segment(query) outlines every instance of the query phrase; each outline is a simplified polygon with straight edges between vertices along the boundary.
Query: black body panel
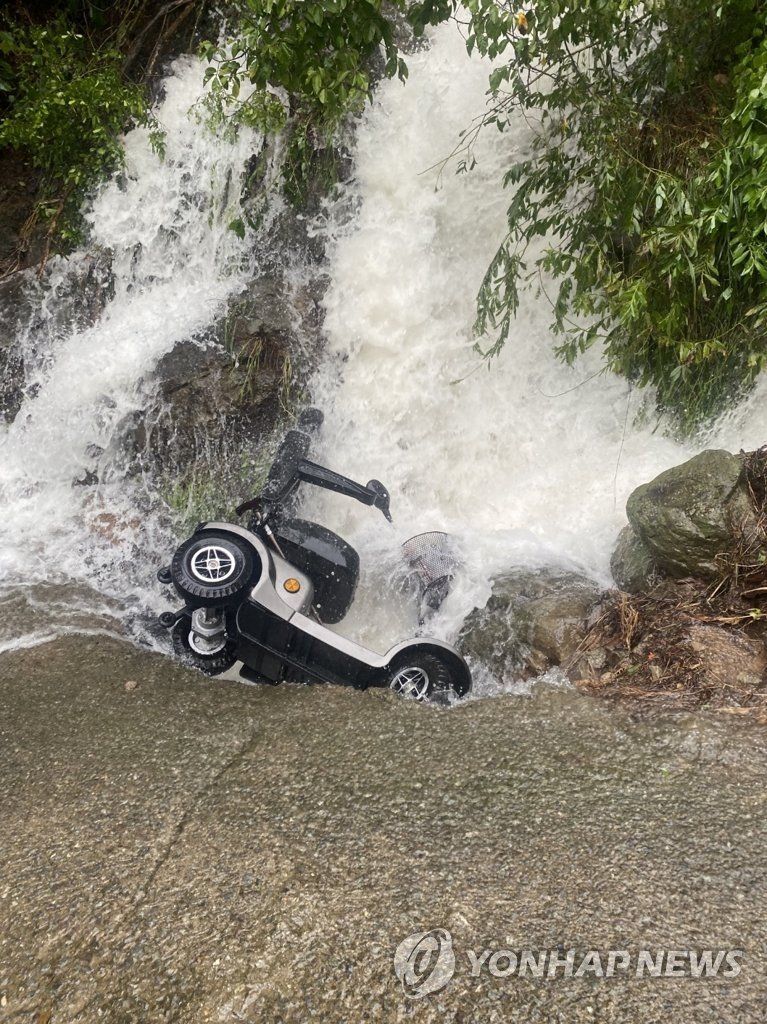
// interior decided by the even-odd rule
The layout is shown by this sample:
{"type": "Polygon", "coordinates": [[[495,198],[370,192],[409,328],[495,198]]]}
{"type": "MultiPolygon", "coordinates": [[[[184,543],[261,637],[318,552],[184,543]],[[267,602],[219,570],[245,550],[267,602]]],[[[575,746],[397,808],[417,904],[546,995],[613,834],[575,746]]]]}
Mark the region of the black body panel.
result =
{"type": "Polygon", "coordinates": [[[299,519],[281,518],[274,527],[274,534],[287,561],[309,576],[314,587],[314,606],[322,623],[334,624],[342,620],[351,606],[358,582],[360,561],[357,552],[339,536],[321,525],[299,519]]]}
{"type": "Polygon", "coordinates": [[[245,664],[256,672],[273,681],[285,679],[299,681],[316,680],[365,688],[373,683],[381,671],[364,663],[334,646],[307,633],[259,605],[247,601],[239,609],[237,615],[238,648],[237,655],[245,664]]]}
{"type": "MultiPolygon", "coordinates": [[[[173,646],[179,657],[210,675],[219,675],[241,661],[240,677],[253,681],[318,681],[358,687],[388,686],[421,701],[451,689],[461,697],[471,686],[468,666],[457,651],[444,641],[420,637],[403,641],[381,655],[326,628],[344,619],[354,599],[359,576],[359,556],[351,545],[324,526],[295,517],[298,487],[302,484],[317,486],[376,508],[391,522],[389,491],[379,480],[371,479],[364,485],[308,460],[310,442],[323,420],[320,410],[308,409],[299,420],[299,429],[288,431],[278,451],[262,492],[239,506],[236,514],[252,513],[248,528],[225,521],[201,522],[192,537],[178,548],[169,566],[158,573],[160,584],[173,585],[186,604],[178,612],[163,612],[159,619],[164,628],[173,630],[173,646]]],[[[453,572],[434,572],[443,565],[432,558],[423,587],[439,584],[453,572]]]]}

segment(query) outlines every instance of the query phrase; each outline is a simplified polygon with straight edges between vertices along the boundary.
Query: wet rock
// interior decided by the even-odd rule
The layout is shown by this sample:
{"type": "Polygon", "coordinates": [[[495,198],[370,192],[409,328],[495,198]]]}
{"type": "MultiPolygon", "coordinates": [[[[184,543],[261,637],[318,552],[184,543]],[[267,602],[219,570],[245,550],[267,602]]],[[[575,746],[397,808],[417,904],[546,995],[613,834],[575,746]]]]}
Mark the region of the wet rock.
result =
{"type": "Polygon", "coordinates": [[[553,666],[566,666],[573,658],[586,633],[600,598],[600,589],[592,579],[571,571],[553,568],[529,569],[512,569],[494,580],[491,597],[484,608],[474,610],[468,617],[459,637],[458,645],[464,654],[485,665],[496,675],[524,678],[540,674],[553,666]]]}
{"type": "Polygon", "coordinates": [[[280,265],[264,268],[231,303],[228,315],[216,329],[215,335],[222,346],[231,351],[238,363],[243,364],[251,360],[254,348],[271,352],[279,350],[289,359],[297,380],[306,381],[315,370],[324,347],[323,324],[324,313],[322,302],[330,280],[323,265],[309,266],[305,256],[292,251],[280,265]]]}
{"type": "Polygon", "coordinates": [[[143,383],[143,406],[122,418],[97,469],[99,476],[113,468],[128,474],[160,471],[171,487],[183,486],[190,472],[212,489],[233,472],[240,457],[263,450],[263,439],[271,435],[294,384],[293,366],[300,365],[304,376],[312,371],[321,350],[321,299],[328,282],[324,273],[290,274],[291,260],[281,250],[279,263],[273,255],[262,260],[261,271],[230,303],[227,314],[203,336],[185,340],[164,356],[143,383]]]}
{"type": "Polygon", "coordinates": [[[4,345],[0,340],[0,420],[12,421],[20,409],[23,399],[24,366],[19,349],[9,345],[4,345]]]}
{"type": "Polygon", "coordinates": [[[112,268],[112,254],[107,249],[75,253],[68,257],[60,257],[50,262],[40,281],[42,288],[55,295],[55,304],[47,303],[45,313],[47,328],[55,337],[68,335],[74,331],[82,331],[96,323],[114,294],[114,278],[112,268]]]}
{"type": "Polygon", "coordinates": [[[201,459],[215,462],[215,455],[257,439],[270,430],[279,413],[279,395],[283,374],[285,354],[278,346],[269,347],[257,336],[252,336],[242,347],[237,357],[214,342],[203,344],[187,341],[180,344],[160,360],[146,388],[152,396],[145,409],[132,412],[121,421],[104,456],[107,464],[117,463],[128,474],[144,470],[169,470],[179,477],[201,459]]]}
{"type": "Polygon", "coordinates": [[[42,275],[29,271],[12,275],[7,282],[13,296],[12,303],[7,303],[11,316],[6,328],[10,327],[16,338],[25,335],[33,347],[53,347],[60,339],[78,331],[83,331],[97,322],[114,292],[114,279],[112,269],[112,256],[110,252],[96,249],[74,253],[69,256],[58,256],[49,260],[42,275]]]}
{"type": "Polygon", "coordinates": [[[636,533],[631,525],[626,525],[619,535],[616,547],[611,558],[610,566],[613,577],[619,588],[630,593],[634,593],[646,588],[657,573],[657,566],[652,552],[636,533]]]}
{"type": "Polygon", "coordinates": [[[254,335],[271,338],[285,344],[291,335],[294,323],[294,317],[286,283],[278,274],[263,274],[253,280],[232,304],[233,313],[229,321],[229,330],[235,349],[239,349],[254,335]]]}
{"type": "Polygon", "coordinates": [[[20,273],[16,273],[0,282],[0,417],[11,422],[15,417],[23,401],[24,373],[24,362],[19,341],[21,333],[32,314],[26,291],[27,275],[20,273]]]}
{"type": "MultiPolygon", "coordinates": [[[[652,481],[637,488],[627,501],[627,515],[635,533],[651,554],[659,570],[673,577],[694,576],[713,579],[720,572],[720,559],[736,552],[743,543],[752,543],[758,532],[756,516],[748,490],[742,460],[723,450],[708,450],[681,465],[663,472],[652,481]]],[[[628,570],[637,564],[636,548],[632,548],[632,559],[628,560],[627,571],[632,580],[637,576],[628,570]]],[[[618,565],[620,572],[624,563],[618,565]]]]}
{"type": "Polygon", "coordinates": [[[767,686],[767,653],[762,642],[716,626],[702,624],[689,627],[689,647],[699,664],[699,687],[704,691],[718,692],[731,691],[733,704],[739,704],[748,691],[764,690],[767,686]]]}

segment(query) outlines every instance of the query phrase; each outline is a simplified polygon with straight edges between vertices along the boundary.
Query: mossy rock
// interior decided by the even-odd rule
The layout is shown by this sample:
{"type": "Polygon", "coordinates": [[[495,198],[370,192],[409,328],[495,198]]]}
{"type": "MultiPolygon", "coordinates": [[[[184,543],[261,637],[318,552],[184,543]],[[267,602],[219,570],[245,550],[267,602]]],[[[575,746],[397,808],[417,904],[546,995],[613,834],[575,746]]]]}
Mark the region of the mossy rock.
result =
{"type": "Polygon", "coordinates": [[[635,532],[632,526],[628,525],[619,534],[616,546],[611,558],[610,567],[614,580],[620,589],[630,593],[635,593],[647,588],[658,573],[658,569],[653,553],[635,532]]]}
{"type": "MultiPolygon", "coordinates": [[[[727,561],[735,558],[744,545],[752,545],[758,536],[757,518],[749,492],[742,459],[724,450],[707,450],[681,465],[663,472],[652,481],[637,488],[629,497],[626,510],[633,532],[650,554],[660,572],[679,579],[689,575],[711,580],[720,575],[727,561]]],[[[634,545],[629,562],[636,562],[638,548],[634,545]]],[[[630,542],[623,538],[624,555],[630,542]]]]}
{"type": "Polygon", "coordinates": [[[469,615],[459,636],[458,645],[464,655],[485,666],[499,678],[526,678],[540,674],[553,666],[566,666],[574,656],[588,629],[592,614],[600,599],[600,588],[593,580],[576,572],[551,567],[537,569],[521,568],[512,569],[494,579],[491,596],[484,608],[475,610],[469,615]]]}

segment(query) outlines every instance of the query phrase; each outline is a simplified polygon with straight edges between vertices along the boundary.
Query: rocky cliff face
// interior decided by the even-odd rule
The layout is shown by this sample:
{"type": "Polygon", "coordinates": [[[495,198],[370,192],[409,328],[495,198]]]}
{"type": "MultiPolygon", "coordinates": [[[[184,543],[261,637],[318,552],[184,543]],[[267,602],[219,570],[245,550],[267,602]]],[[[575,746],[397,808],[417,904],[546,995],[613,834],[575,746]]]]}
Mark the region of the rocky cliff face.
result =
{"type": "Polygon", "coordinates": [[[81,330],[96,322],[111,294],[112,284],[109,255],[101,252],[73,254],[69,259],[55,258],[40,274],[31,268],[17,270],[0,280],[0,418],[8,422],[15,418],[27,393],[33,396],[35,372],[44,354],[22,344],[30,333],[39,332],[50,347],[55,349],[56,339],[73,330],[81,330]]]}
{"type": "MultiPolygon", "coordinates": [[[[161,493],[213,491],[233,476],[232,491],[239,494],[237,477],[257,460],[253,454],[268,448],[271,435],[302,401],[303,384],[316,365],[322,349],[322,298],[327,285],[323,242],[313,234],[308,213],[278,203],[276,216],[264,217],[262,181],[254,171],[243,194],[243,214],[265,220],[257,237],[254,263],[259,269],[250,282],[231,300],[225,314],[203,334],[180,341],[137,386],[140,407],[121,418],[106,448],[93,446],[86,452],[90,465],[76,484],[95,485],[105,474],[133,476],[143,473],[156,477],[161,493]]],[[[0,282],[0,417],[11,423],[19,413],[26,398],[33,399],[47,360],[55,357],[58,339],[98,323],[113,294],[109,252],[83,250],[66,257],[53,257],[40,274],[33,268],[15,270],[0,282]]],[[[316,206],[320,185],[315,182],[311,200],[316,206]]],[[[340,155],[338,169],[350,170],[340,155]]]]}

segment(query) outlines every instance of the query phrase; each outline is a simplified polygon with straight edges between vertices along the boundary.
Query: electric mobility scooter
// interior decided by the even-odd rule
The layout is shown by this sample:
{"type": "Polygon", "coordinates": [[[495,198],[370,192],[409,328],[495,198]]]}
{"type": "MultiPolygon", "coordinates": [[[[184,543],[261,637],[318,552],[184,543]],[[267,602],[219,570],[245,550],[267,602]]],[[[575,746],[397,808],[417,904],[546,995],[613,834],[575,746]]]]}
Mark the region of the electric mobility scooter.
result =
{"type": "MultiPolygon", "coordinates": [[[[319,410],[309,409],[299,418],[299,428],[286,433],[260,495],[238,507],[237,516],[249,515],[247,527],[220,521],[202,523],[157,574],[161,584],[172,585],[184,604],[180,610],[161,614],[160,623],[171,631],[174,650],[181,658],[209,675],[219,675],[241,662],[240,675],[249,681],[320,681],[359,687],[388,687],[412,699],[444,702],[464,695],[471,689],[471,676],[465,661],[455,648],[437,639],[419,636],[401,642],[379,655],[328,628],[342,621],[353,602],[359,575],[360,559],[353,547],[326,527],[291,514],[299,484],[311,484],[349,497],[378,510],[391,522],[389,493],[377,479],[362,485],[307,459],[312,437],[323,420],[319,410]]],[[[413,537],[402,546],[409,579],[418,587],[422,610],[437,608],[447,593],[456,567],[445,533],[428,533],[413,537]]]]}

